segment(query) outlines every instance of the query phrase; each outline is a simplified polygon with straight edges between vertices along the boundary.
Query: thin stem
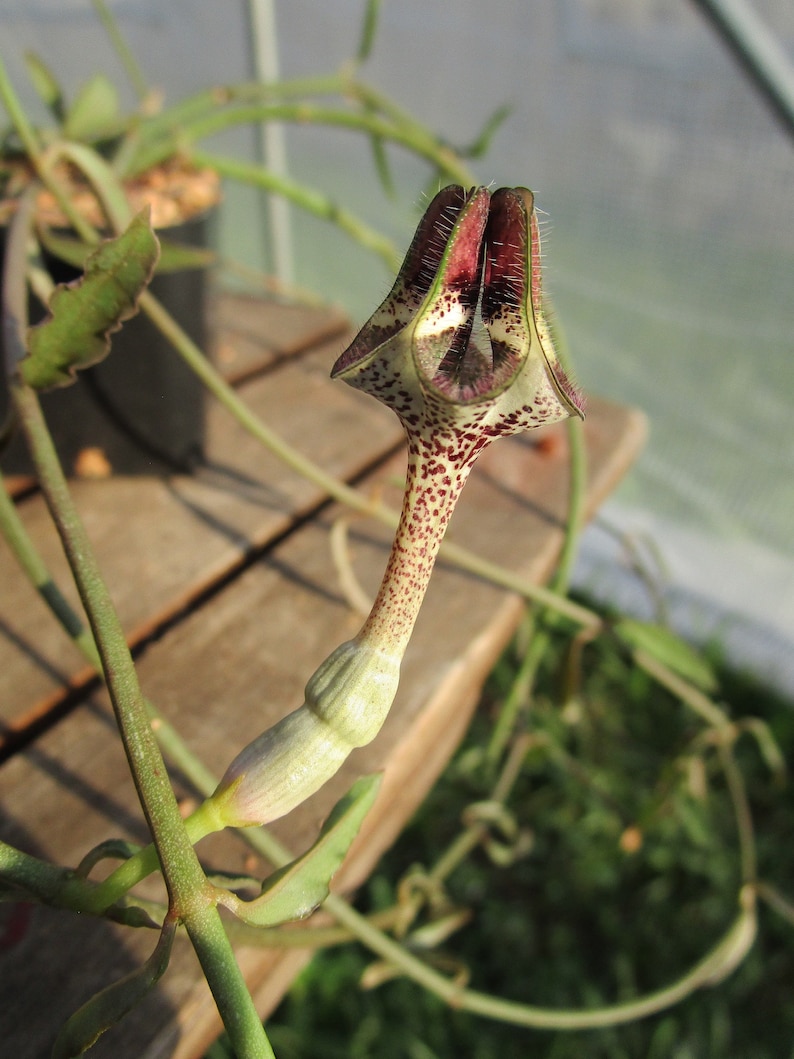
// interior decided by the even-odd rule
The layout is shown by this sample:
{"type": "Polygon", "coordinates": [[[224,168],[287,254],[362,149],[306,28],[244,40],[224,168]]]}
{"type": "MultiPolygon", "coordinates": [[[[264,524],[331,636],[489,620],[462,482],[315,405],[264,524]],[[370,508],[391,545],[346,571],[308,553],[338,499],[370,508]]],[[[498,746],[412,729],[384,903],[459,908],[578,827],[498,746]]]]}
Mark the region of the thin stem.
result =
{"type": "MultiPolygon", "coordinates": [[[[551,627],[539,625],[538,616],[529,612],[526,621],[526,631],[529,645],[523,656],[509,693],[502,704],[486,750],[486,760],[493,765],[500,759],[515,729],[518,718],[528,703],[540,664],[550,645],[551,639],[551,627]]],[[[551,591],[566,599],[584,520],[584,504],[586,492],[587,458],[583,424],[577,416],[566,421],[569,450],[569,497],[563,545],[551,586],[551,591]]],[[[595,632],[601,624],[581,623],[589,633],[595,632]]],[[[553,614],[563,614],[561,609],[555,608],[546,620],[553,624],[553,614]]]]}
{"type": "MultiPolygon", "coordinates": [[[[312,950],[327,949],[358,941],[356,933],[341,925],[311,926],[311,920],[305,923],[296,921],[281,927],[256,927],[236,919],[227,922],[227,929],[232,940],[240,944],[266,948],[286,949],[301,948],[312,950]]],[[[400,920],[402,912],[399,907],[393,906],[370,914],[365,918],[380,931],[391,929],[400,920]]]]}
{"type": "MultiPolygon", "coordinates": [[[[596,612],[569,599],[550,588],[532,582],[497,564],[482,558],[464,548],[446,540],[441,546],[441,556],[466,571],[551,610],[579,626],[599,631],[603,626],[603,620],[596,612]]],[[[371,513],[376,517],[380,517],[376,511],[371,513]]]]}
{"type": "MultiPolygon", "coordinates": [[[[474,822],[466,827],[437,859],[428,874],[430,879],[440,882],[446,880],[463,861],[469,853],[479,845],[488,833],[488,826],[480,822],[474,822]]],[[[527,751],[528,737],[514,741],[500,774],[487,801],[501,805],[505,805],[512,789],[520,774],[520,769],[527,751]]]]}
{"type": "Polygon", "coordinates": [[[540,1008],[491,996],[478,991],[462,988],[424,963],[399,944],[378,931],[340,898],[331,894],[323,906],[341,923],[352,929],[367,947],[454,1008],[517,1026],[546,1029],[577,1030],[612,1026],[640,1019],[667,1009],[710,982],[722,969],[727,961],[736,952],[737,942],[746,930],[752,911],[744,908],[719,941],[691,970],[668,986],[637,999],[589,1011],[540,1008]]]}
{"type": "Polygon", "coordinates": [[[51,906],[68,908],[77,911],[88,911],[90,898],[93,889],[93,885],[75,876],[72,870],[51,864],[15,848],[0,840],[0,878],[4,883],[19,890],[19,900],[28,900],[32,897],[51,906]]]}
{"type": "Polygon", "coordinates": [[[529,643],[521,658],[518,669],[499,710],[485,753],[485,759],[493,767],[499,761],[515,730],[518,717],[526,710],[535,681],[540,663],[548,648],[550,641],[549,631],[538,627],[537,615],[530,612],[526,616],[523,628],[529,643]]]}
{"type": "Polygon", "coordinates": [[[757,855],[752,814],[743,777],[733,754],[732,743],[720,738],[718,742],[718,751],[733,807],[739,843],[742,879],[744,883],[756,884],[757,876],[757,855]]]}
{"type": "MultiPolygon", "coordinates": [[[[237,964],[214,902],[214,889],[208,884],[180,815],[177,803],[148,715],[124,633],[93,554],[85,529],[74,505],[36,395],[13,370],[9,374],[10,393],[37,470],[40,485],[68,561],[93,634],[133,780],[159,856],[173,914],[183,920],[194,943],[211,990],[223,999],[222,1017],[229,1020],[230,1035],[240,1041],[239,1055],[256,1059],[273,1054],[237,964]],[[257,1047],[253,1047],[253,1026],[257,1025],[257,1047]]],[[[16,365],[24,353],[24,335],[27,315],[25,301],[16,285],[3,293],[3,336],[9,346],[9,364],[16,365]]],[[[31,212],[28,201],[13,222],[3,274],[23,270],[31,212]]]]}
{"type": "Polygon", "coordinates": [[[99,670],[102,665],[91,633],[83,624],[58,587],[30,538],[7,490],[3,476],[0,470],[0,530],[28,578],[69,636],[92,666],[99,670]]]}
{"type": "Polygon", "coordinates": [[[8,77],[0,56],[0,101],[5,107],[36,174],[52,193],[59,207],[82,239],[90,243],[96,242],[98,237],[92,228],[73,206],[66,189],[61,182],[53,178],[50,168],[51,155],[42,149],[37,135],[29,121],[8,77]]]}
{"type": "Polygon", "coordinates": [[[794,903],[785,897],[772,885],[761,880],[757,883],[756,890],[758,897],[763,900],[788,923],[789,926],[794,927],[794,903]]]}
{"type": "Polygon", "coordinates": [[[173,154],[177,144],[187,145],[216,134],[236,125],[272,121],[291,122],[302,125],[326,125],[361,132],[404,147],[443,171],[453,183],[471,184],[470,174],[452,150],[442,145],[426,130],[415,122],[410,128],[403,124],[396,125],[369,111],[355,111],[326,107],[300,100],[294,103],[237,104],[182,122],[173,136],[142,146],[135,158],[132,168],[136,171],[148,169],[173,154]]]}
{"type": "Polygon", "coordinates": [[[123,66],[133,88],[140,101],[146,100],[149,90],[147,80],[136,59],[120,31],[115,18],[105,0],[92,0],[93,6],[123,66]]]}
{"type": "Polygon", "coordinates": [[[184,124],[202,117],[233,101],[263,103],[269,100],[296,98],[311,96],[330,96],[343,94],[347,83],[338,73],[300,79],[286,80],[265,85],[258,81],[245,82],[231,85],[220,85],[203,89],[166,107],[159,113],[148,118],[141,132],[146,140],[153,140],[170,135],[176,136],[184,124]]]}
{"type": "Polygon", "coordinates": [[[12,124],[20,138],[24,149],[34,164],[41,154],[41,147],[38,137],[25,112],[8,77],[5,66],[0,56],[0,101],[4,105],[12,124]]]}
{"type": "Polygon", "coordinates": [[[707,696],[644,649],[638,648],[633,653],[634,661],[658,682],[683,702],[708,725],[724,733],[733,727],[731,720],[722,709],[707,696]]]}
{"type": "MultiPolygon", "coordinates": [[[[121,899],[136,885],[158,869],[158,854],[154,845],[149,845],[139,850],[128,858],[94,889],[90,902],[90,910],[98,914],[121,899]]],[[[224,828],[225,824],[218,816],[212,803],[207,800],[184,822],[184,828],[191,848],[203,838],[224,828]]]]}
{"type": "Polygon", "coordinates": [[[14,383],[13,395],[39,476],[40,484],[67,556],[98,647],[125,749],[142,805],[160,853],[195,860],[195,853],[186,837],[176,801],[156,741],[153,737],[124,635],[95,561],[84,529],[74,506],[35,395],[27,387],[14,383]]]}
{"type": "Polygon", "coordinates": [[[13,394],[39,475],[41,487],[58,530],[93,631],[132,775],[161,863],[172,909],[184,922],[226,1026],[241,1058],[257,1059],[273,1054],[225,933],[209,887],[183,823],[161,754],[153,735],[129,651],[122,630],[73,504],[34,393],[15,381],[13,394]]]}
{"type": "Polygon", "coordinates": [[[754,86],[763,96],[782,123],[790,136],[794,135],[794,67],[783,41],[746,0],[695,0],[695,4],[701,9],[736,58],[754,86]]]}
{"type": "Polygon", "coordinates": [[[208,907],[186,918],[185,926],[206,977],[237,1059],[276,1059],[267,1036],[262,1020],[257,1011],[230,944],[216,907],[208,907]]]}
{"type": "Polygon", "coordinates": [[[399,264],[399,258],[395,246],[390,240],[338,205],[331,199],[319,192],[261,165],[221,156],[200,150],[191,151],[192,161],[197,165],[212,168],[222,176],[255,186],[280,195],[309,213],[333,224],[366,249],[372,251],[382,259],[390,271],[395,271],[399,264]]]}

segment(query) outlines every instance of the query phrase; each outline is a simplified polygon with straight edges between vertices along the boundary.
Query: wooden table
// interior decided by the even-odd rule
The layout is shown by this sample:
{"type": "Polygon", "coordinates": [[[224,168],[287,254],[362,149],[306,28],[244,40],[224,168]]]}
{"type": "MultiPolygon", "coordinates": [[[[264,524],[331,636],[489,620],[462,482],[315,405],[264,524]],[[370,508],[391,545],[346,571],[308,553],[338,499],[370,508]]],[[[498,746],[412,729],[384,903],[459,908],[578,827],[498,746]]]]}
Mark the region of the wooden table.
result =
{"type": "MultiPolygon", "coordinates": [[[[218,775],[242,745],[300,702],[306,678],[335,645],[355,633],[362,619],[346,599],[331,548],[331,531],[347,516],[348,558],[366,592],[375,592],[388,552],[390,532],[374,520],[346,515],[316,487],[289,471],[214,404],[205,409],[206,461],[189,477],[152,463],[151,473],[73,482],[76,499],[138,661],[143,689],[218,775]]],[[[0,837],[39,856],[69,865],[106,837],[121,836],[142,844],[148,839],[104,691],[0,544],[0,753],[0,837]]],[[[399,698],[375,743],[353,755],[338,777],[273,830],[296,851],[308,845],[333,802],[363,773],[384,770],[382,793],[335,886],[349,892],[363,881],[427,792],[463,735],[486,676],[523,614],[523,601],[440,560],[406,657],[399,698]]],[[[374,400],[328,378],[329,367],[350,336],[343,316],[327,309],[294,309],[227,294],[214,306],[215,357],[259,416],[302,452],[361,491],[399,503],[403,458],[401,429],[395,417],[374,400]]],[[[151,950],[153,935],[40,907],[4,912],[6,932],[0,957],[0,1036],[4,1053],[20,1059],[43,1058],[63,1020],[99,987],[133,969],[151,950]]],[[[549,576],[560,546],[567,498],[566,433],[555,427],[545,434],[498,441],[480,458],[451,525],[448,538],[537,582],[549,576]]],[[[221,1027],[189,944],[179,938],[169,970],[157,991],[128,1019],[105,1036],[91,1054],[126,1059],[201,1056],[221,1027]]],[[[585,427],[588,451],[587,512],[593,514],[633,461],[644,439],[644,419],[638,412],[591,397],[585,427]]],[[[238,956],[263,1016],[272,1010],[310,954],[246,948],[238,956]]],[[[22,517],[62,586],[69,578],[40,495],[33,492],[18,501],[22,517]]],[[[202,859],[228,870],[267,871],[235,835],[225,832],[202,843],[202,859]]],[[[194,796],[176,774],[175,786],[187,801],[194,796]]]]}

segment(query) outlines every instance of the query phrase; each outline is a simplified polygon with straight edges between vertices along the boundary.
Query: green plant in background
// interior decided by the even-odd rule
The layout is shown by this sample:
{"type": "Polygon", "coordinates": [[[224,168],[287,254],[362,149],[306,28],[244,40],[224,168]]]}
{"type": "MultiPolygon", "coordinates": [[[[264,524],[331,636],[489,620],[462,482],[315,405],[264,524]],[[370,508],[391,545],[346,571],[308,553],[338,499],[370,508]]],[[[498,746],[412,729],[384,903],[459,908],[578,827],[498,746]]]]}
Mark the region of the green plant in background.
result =
{"type": "MultiPolygon", "coordinates": [[[[475,989],[558,1008],[599,1005],[668,983],[718,937],[739,883],[734,809],[714,741],[682,702],[639,668],[615,638],[607,634],[589,643],[572,673],[570,629],[556,628],[537,672],[530,710],[515,737],[524,763],[506,805],[495,805],[482,749],[490,737],[494,718],[513,693],[526,651],[521,636],[506,652],[488,682],[481,707],[463,746],[412,822],[370,879],[356,906],[374,921],[390,923],[417,956],[475,989]],[[479,825],[480,839],[450,873],[444,865],[459,833],[467,835],[479,825]]],[[[519,1059],[529,1054],[544,1059],[668,1059],[672,1056],[735,1056],[771,1059],[789,1055],[794,1038],[793,961],[790,907],[787,922],[770,909],[760,911],[759,937],[736,971],[717,986],[694,991],[677,1005],[643,1020],[564,1034],[548,1029],[522,1034],[514,1026],[452,1009],[414,986],[359,944],[317,953],[267,1025],[279,1057],[338,1056],[519,1059]]],[[[759,878],[789,892],[794,862],[787,836],[792,818],[779,761],[768,764],[750,739],[736,748],[754,821],[759,878]]],[[[794,750],[794,716],[789,703],[737,674],[715,655],[708,662],[733,716],[764,719],[787,758],[794,750]]]]}
{"type": "MultiPolygon", "coordinates": [[[[297,859],[254,825],[275,818],[308,795],[336,769],[351,748],[374,737],[395,692],[399,666],[449,516],[476,455],[492,438],[581,411],[558,360],[540,304],[539,249],[531,194],[522,189],[446,188],[430,206],[391,294],[334,369],[337,376],[384,399],[402,418],[409,437],[409,476],[402,518],[325,475],[258,421],[146,289],[160,250],[145,215],[133,216],[123,179],[180,152],[223,124],[297,118],[356,128],[370,136],[380,166],[385,142],[410,147],[445,176],[471,184],[458,158],[410,119],[351,78],[233,90],[200,96],[155,115],[141,114],[121,127],[102,85],[91,88],[102,122],[65,106],[43,66],[34,66],[61,130],[46,137],[32,128],[0,66],[0,94],[14,125],[13,149],[23,148],[36,183],[20,196],[8,241],[3,294],[12,396],[90,622],[89,633],[69,611],[4,493],[0,494],[2,528],[34,584],[92,663],[103,669],[154,847],[143,852],[111,842],[88,854],[74,873],[0,844],[0,897],[34,900],[160,930],[150,960],[132,976],[102,992],[71,1019],[56,1045],[56,1055],[77,1055],[136,1004],[165,971],[177,923],[189,933],[238,1056],[272,1055],[219,917],[218,904],[227,905],[241,920],[229,932],[248,943],[317,945],[357,937],[384,962],[369,977],[401,973],[457,1008],[510,1025],[556,1030],[615,1026],[658,1013],[732,973],[756,939],[758,897],[790,919],[794,917],[759,859],[742,755],[750,734],[777,775],[782,771],[777,746],[763,720],[735,721],[714,701],[711,671],[669,631],[620,618],[609,620],[565,596],[579,519],[583,453],[576,418],[571,421],[573,491],[567,547],[552,589],[538,589],[453,547],[444,546],[448,558],[535,601],[515,679],[465,776],[475,796],[462,830],[423,871],[408,874],[395,903],[362,915],[326,889],[375,794],[376,782],[364,781],[337,807],[311,850],[297,859]],[[137,306],[156,322],[214,395],[250,432],[330,495],[397,527],[395,546],[373,611],[358,637],[335,652],[309,682],[305,705],[242,752],[219,785],[161,718],[156,732],[165,753],[208,798],[192,822],[182,822],[150,722],[157,709],[141,695],[127,646],[68,491],[34,388],[71,381],[73,371],[107,353],[108,336],[137,306]],[[501,867],[523,862],[530,827],[537,843],[569,828],[582,839],[578,854],[594,865],[603,834],[628,855],[632,843],[653,848],[652,830],[674,810],[694,847],[708,826],[694,792],[699,776],[724,782],[720,813],[736,827],[737,857],[731,840],[724,843],[726,870],[715,874],[708,936],[685,953],[692,970],[670,963],[656,976],[618,979],[619,989],[587,990],[593,967],[577,963],[579,992],[563,976],[560,986],[506,999],[476,989],[424,956],[466,918],[450,880],[484,850],[501,867]],[[582,660],[614,644],[630,663],[622,675],[638,708],[654,686],[679,707],[658,768],[665,780],[645,806],[634,800],[631,780],[617,781],[580,681],[582,660]],[[212,827],[245,826],[248,841],[282,869],[268,880],[244,880],[259,896],[245,901],[233,886],[207,878],[192,845],[212,827]],[[35,213],[40,187],[45,187],[90,251],[81,285],[56,292],[39,266],[33,236],[50,237],[35,213]],[[97,229],[75,205],[74,187],[58,165],[65,160],[83,175],[115,240],[100,245],[97,229]],[[532,691],[562,641],[566,645],[565,694],[557,705],[532,691]],[[330,936],[311,926],[280,933],[276,924],[306,913],[322,900],[339,925],[330,936]],[[168,890],[167,908],[141,900],[129,888],[159,862],[168,890]],[[48,302],[51,316],[31,332],[25,327],[27,284],[48,302]],[[344,86],[354,104],[352,112],[307,105],[304,96],[338,91],[344,86]],[[123,863],[105,884],[89,877],[99,860],[121,857],[123,863]],[[577,783],[596,793],[595,811],[583,802],[577,783]],[[478,311],[488,340],[471,338],[478,311]],[[283,784],[275,793],[264,781],[274,770],[283,784]],[[375,716],[357,708],[378,699],[375,716]],[[527,816],[512,809],[521,794],[527,816]]],[[[320,199],[290,185],[275,186],[268,173],[189,149],[191,160],[269,187],[323,215],[320,199]]],[[[655,727],[634,729],[627,721],[619,736],[630,776],[635,746],[658,742],[655,727]]],[[[324,214],[379,253],[385,247],[332,208],[324,214]]],[[[647,870],[662,873],[672,866],[663,830],[647,870]]],[[[594,873],[606,895],[614,868],[606,859],[594,873]]],[[[675,897],[661,886],[653,899],[659,910],[675,897]]],[[[501,871],[508,888],[522,879],[501,871]]]]}

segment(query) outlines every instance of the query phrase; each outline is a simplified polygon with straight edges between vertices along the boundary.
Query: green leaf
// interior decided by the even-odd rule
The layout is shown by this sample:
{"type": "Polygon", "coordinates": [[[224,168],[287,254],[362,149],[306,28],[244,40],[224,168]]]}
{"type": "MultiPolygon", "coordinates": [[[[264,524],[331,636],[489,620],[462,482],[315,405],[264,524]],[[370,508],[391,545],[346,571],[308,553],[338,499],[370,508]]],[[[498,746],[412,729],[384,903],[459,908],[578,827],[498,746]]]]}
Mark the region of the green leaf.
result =
{"type": "Polygon", "coordinates": [[[206,247],[199,247],[170,240],[160,239],[161,255],[155,270],[157,274],[171,273],[181,271],[207,268],[216,263],[216,255],[214,251],[206,247]]]}
{"type": "MultiPolygon", "coordinates": [[[[160,255],[155,271],[157,275],[189,270],[207,268],[216,262],[216,254],[210,248],[194,246],[158,237],[160,245],[160,255]]],[[[48,228],[43,228],[39,230],[39,241],[51,255],[77,268],[82,269],[93,248],[74,237],[62,235],[48,228]]]]}
{"type": "Polygon", "coordinates": [[[371,53],[376,33],[379,14],[380,0],[367,0],[361,35],[356,58],[359,63],[365,62],[371,53]]]}
{"type": "Polygon", "coordinates": [[[363,778],[356,782],[345,797],[335,806],[314,844],[306,853],[265,880],[262,894],[254,900],[246,902],[227,892],[222,894],[218,900],[245,922],[257,926],[271,926],[307,916],[324,900],[328,893],[331,879],[342,863],[376,797],[382,777],[376,775],[363,778]]]}
{"type": "Polygon", "coordinates": [[[151,227],[148,207],[134,218],[123,234],[99,245],[86,260],[84,276],[72,283],[58,286],[50,298],[49,313],[45,321],[28,330],[28,356],[21,361],[19,367],[25,382],[37,389],[69,385],[74,381],[76,370],[92,365],[105,357],[110,350],[110,335],[137,312],[138,298],[149,282],[158,259],[159,245],[151,227]]]}
{"type": "Polygon", "coordinates": [[[773,734],[772,730],[767,722],[761,718],[755,717],[746,717],[739,722],[741,728],[751,734],[755,740],[764,762],[777,783],[784,784],[786,780],[787,766],[785,757],[773,734]]]}
{"type": "Polygon", "coordinates": [[[512,107],[508,105],[502,105],[495,110],[486,121],[481,131],[473,143],[467,147],[461,148],[459,152],[463,157],[476,159],[482,157],[488,150],[496,132],[512,111],[512,107]]]}
{"type": "Polygon", "coordinates": [[[50,69],[37,54],[28,51],[24,57],[30,79],[37,94],[59,123],[64,120],[64,97],[60,86],[50,69]]]}
{"type": "Polygon", "coordinates": [[[52,1051],[52,1059],[71,1059],[82,1054],[89,1049],[106,1030],[117,1023],[136,1006],[150,991],[161,977],[168,965],[177,924],[169,919],[163,926],[157,945],[152,954],[140,968],[99,992],[71,1016],[59,1034],[52,1051]]]}
{"type": "Polygon", "coordinates": [[[370,138],[370,142],[376,171],[385,194],[390,198],[396,198],[395,185],[391,172],[383,138],[374,135],[370,138]]]}
{"type": "Polygon", "coordinates": [[[104,859],[125,860],[136,854],[141,847],[122,839],[115,838],[104,841],[87,852],[83,857],[75,870],[75,874],[86,879],[94,867],[104,859]]]}
{"type": "Polygon", "coordinates": [[[102,74],[96,74],[81,86],[65,117],[64,134],[71,139],[81,141],[95,140],[121,131],[122,123],[118,93],[112,82],[102,74]]]}
{"type": "Polygon", "coordinates": [[[701,690],[708,693],[714,692],[717,688],[717,681],[712,668],[698,652],[671,630],[663,626],[628,618],[622,618],[614,625],[613,630],[620,640],[629,647],[642,649],[682,677],[695,685],[701,690]]]}

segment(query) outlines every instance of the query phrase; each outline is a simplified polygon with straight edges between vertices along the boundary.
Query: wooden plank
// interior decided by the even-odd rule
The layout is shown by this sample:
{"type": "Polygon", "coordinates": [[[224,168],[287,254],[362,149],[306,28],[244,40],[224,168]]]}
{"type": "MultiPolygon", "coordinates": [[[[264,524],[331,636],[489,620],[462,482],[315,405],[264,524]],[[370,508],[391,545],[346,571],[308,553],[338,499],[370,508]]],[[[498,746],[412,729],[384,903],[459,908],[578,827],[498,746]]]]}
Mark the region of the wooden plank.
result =
{"type": "MultiPolygon", "coordinates": [[[[141,640],[258,549],[280,535],[324,500],[324,491],[295,474],[238,425],[216,404],[208,410],[208,460],[191,476],[112,477],[103,481],[75,481],[74,493],[131,643],[141,640]]],[[[403,434],[394,416],[378,403],[328,378],[328,370],[343,341],[338,339],[245,384],[240,391],[250,406],[283,438],[336,477],[351,480],[399,445],[403,434]]],[[[75,648],[67,641],[17,567],[4,542],[0,541],[3,592],[0,596],[0,717],[4,726],[0,747],[62,701],[67,691],[83,684],[91,675],[75,648]]],[[[20,505],[21,515],[57,580],[67,587],[70,579],[42,497],[34,495],[20,505]]],[[[66,592],[76,609],[80,605],[72,588],[66,592]]]]}
{"type": "Polygon", "coordinates": [[[228,293],[211,301],[209,316],[210,331],[216,336],[212,345],[212,358],[229,382],[236,384],[278,363],[287,357],[295,356],[344,336],[349,330],[349,320],[341,310],[325,305],[319,307],[285,304],[248,295],[228,293]]]}
{"type": "MultiPolygon", "coordinates": [[[[329,531],[336,513],[333,508],[303,526],[146,649],[138,663],[144,688],[213,769],[220,773],[238,748],[300,701],[305,680],[319,661],[361,624],[340,593],[329,547],[329,531]]],[[[518,599],[440,562],[405,660],[403,679],[395,706],[377,740],[352,756],[342,773],[274,829],[295,850],[307,846],[331,805],[359,774],[385,769],[382,793],[337,883],[345,891],[361,882],[429,788],[465,729],[484,678],[524,610],[518,599]]],[[[59,862],[72,863],[91,845],[115,833],[141,839],[141,826],[105,708],[96,697],[0,768],[1,837],[59,862]]],[[[559,546],[567,488],[564,439],[557,429],[550,444],[535,446],[525,438],[498,442],[480,459],[451,526],[451,538],[538,581],[548,576],[559,546]]],[[[23,943],[26,956],[0,954],[0,980],[14,976],[14,998],[0,1014],[0,1035],[16,1055],[38,1056],[75,1003],[74,990],[63,996],[57,985],[79,962],[81,996],[86,996],[148,950],[152,937],[100,923],[83,935],[71,922],[63,948],[54,937],[60,914],[38,908],[23,943]],[[24,1010],[47,996],[50,1013],[29,1039],[24,1010]]],[[[186,944],[179,944],[171,970],[154,997],[96,1047],[97,1056],[196,1058],[218,1030],[217,1016],[186,944]]],[[[593,513],[636,455],[645,430],[640,415],[594,400],[586,423],[589,457],[588,512],[593,513]]],[[[240,960],[264,1013],[276,1003],[303,956],[241,948],[240,960]]],[[[369,521],[354,522],[350,548],[357,572],[369,593],[377,586],[388,549],[388,531],[369,521]]],[[[225,834],[202,845],[202,855],[235,871],[249,855],[225,834]]],[[[367,482],[376,489],[404,469],[401,457],[367,482]]]]}

